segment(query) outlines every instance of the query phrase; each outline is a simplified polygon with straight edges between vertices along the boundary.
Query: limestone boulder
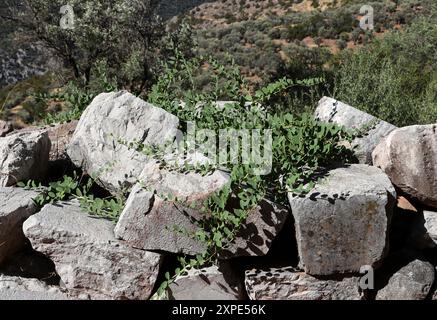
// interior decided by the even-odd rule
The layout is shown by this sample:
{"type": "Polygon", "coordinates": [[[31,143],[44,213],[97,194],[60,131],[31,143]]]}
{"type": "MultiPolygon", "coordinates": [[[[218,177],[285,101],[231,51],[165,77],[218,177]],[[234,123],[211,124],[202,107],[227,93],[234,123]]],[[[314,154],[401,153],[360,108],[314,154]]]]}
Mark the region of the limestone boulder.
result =
{"type": "Polygon", "coordinates": [[[204,176],[191,172],[185,174],[176,171],[160,170],[158,164],[150,167],[142,175],[141,183],[137,184],[133,189],[128,199],[125,207],[115,228],[116,236],[136,248],[147,250],[161,250],[174,253],[196,254],[204,252],[205,245],[196,241],[191,235],[199,229],[195,222],[202,219],[199,207],[205,199],[225,186],[229,181],[229,176],[220,171],[204,176]]]}
{"type": "Polygon", "coordinates": [[[168,294],[171,300],[239,300],[244,297],[243,293],[242,284],[236,274],[229,267],[219,268],[216,266],[200,269],[192,269],[188,271],[188,274],[177,277],[175,281],[169,285],[168,294]]]}
{"type": "MultiPolygon", "coordinates": [[[[228,175],[218,170],[205,176],[195,173],[184,174],[173,171],[159,170],[156,166],[155,170],[150,170],[143,174],[144,184],[137,184],[132,191],[115,229],[116,236],[136,248],[147,250],[161,250],[174,253],[182,253],[192,255],[203,253],[206,249],[205,244],[197,240],[193,235],[200,230],[199,225],[207,216],[202,212],[203,201],[226,186],[230,181],[228,175]]],[[[237,256],[250,256],[264,255],[268,252],[273,240],[280,231],[288,216],[288,209],[280,207],[268,201],[264,201],[250,213],[245,225],[232,245],[222,252],[220,256],[225,259],[237,256]]]]}
{"type": "Polygon", "coordinates": [[[57,272],[66,288],[71,296],[87,299],[121,299],[144,300],[150,297],[157,278],[161,261],[161,255],[155,253],[134,249],[122,242],[116,240],[113,231],[114,226],[112,222],[90,216],[83,212],[76,201],[72,201],[53,205],[47,205],[38,213],[27,220],[23,226],[24,232],[31,242],[32,246],[35,250],[44,254],[54,262],[57,272]]]}
{"type": "Polygon", "coordinates": [[[354,149],[357,157],[362,164],[372,164],[372,152],[382,139],[385,136],[396,128],[396,127],[371,115],[366,113],[335,99],[327,97],[323,97],[319,102],[318,106],[315,112],[315,116],[322,121],[335,123],[349,129],[364,131],[365,133],[353,141],[352,146],[354,149]]]}
{"type": "Polygon", "coordinates": [[[69,300],[69,299],[65,291],[55,286],[49,286],[42,282],[36,279],[29,279],[25,278],[15,277],[0,275],[0,300],[69,300]]]}
{"type": "Polygon", "coordinates": [[[392,131],[386,138],[382,140],[373,153],[373,159],[374,165],[380,167],[390,178],[393,183],[405,193],[417,199],[426,205],[437,208],[437,124],[430,125],[421,125],[405,127],[392,131]]]}
{"type": "Polygon", "coordinates": [[[12,254],[18,251],[25,246],[26,242],[22,229],[23,222],[37,211],[37,207],[34,203],[32,199],[36,197],[38,193],[18,188],[8,188],[0,188],[0,264],[12,254]]]}
{"type": "Polygon", "coordinates": [[[435,280],[435,269],[433,265],[428,262],[419,260],[415,260],[402,268],[391,277],[387,285],[383,289],[379,291],[376,297],[376,300],[425,300],[429,294],[435,280]]]}
{"type": "Polygon", "coordinates": [[[362,294],[359,288],[359,278],[355,277],[345,278],[341,280],[333,280],[319,279],[299,271],[297,271],[292,268],[279,268],[281,269],[259,270],[255,269],[246,271],[245,278],[245,282],[246,290],[251,300],[362,300],[362,294]]]}
{"type": "Polygon", "coordinates": [[[356,273],[364,266],[377,266],[386,255],[388,248],[388,233],[393,210],[396,200],[396,192],[388,177],[378,168],[365,165],[353,165],[329,171],[306,196],[296,196],[289,193],[289,200],[295,221],[296,236],[301,267],[310,275],[329,275],[341,273],[356,273]]]}
{"type": "Polygon", "coordinates": [[[0,187],[6,187],[14,185],[18,182],[29,180],[36,180],[43,179],[46,173],[48,164],[49,154],[51,146],[47,131],[41,130],[29,132],[18,132],[0,139],[0,187]]]}
{"type": "Polygon", "coordinates": [[[145,165],[149,160],[146,155],[126,145],[133,142],[145,145],[162,145],[175,139],[179,123],[178,118],[157,107],[146,102],[125,91],[104,93],[96,97],[83,113],[71,140],[67,152],[73,163],[88,173],[97,177],[98,182],[105,188],[114,193],[133,186],[139,177],[145,165]]]}

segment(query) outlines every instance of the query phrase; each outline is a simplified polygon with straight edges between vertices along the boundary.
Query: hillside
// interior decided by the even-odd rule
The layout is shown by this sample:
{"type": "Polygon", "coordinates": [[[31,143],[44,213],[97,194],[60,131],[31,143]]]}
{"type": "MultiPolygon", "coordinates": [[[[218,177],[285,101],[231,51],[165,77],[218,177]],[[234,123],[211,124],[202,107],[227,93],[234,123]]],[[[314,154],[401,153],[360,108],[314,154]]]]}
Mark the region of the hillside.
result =
{"type": "Polygon", "coordinates": [[[362,30],[359,25],[361,2],[352,0],[342,1],[241,1],[224,0],[200,5],[181,17],[187,19],[188,23],[195,29],[201,55],[210,53],[222,59],[225,52],[230,52],[249,77],[259,81],[264,80],[268,81],[282,75],[281,69],[290,64],[302,63],[303,61],[294,61],[296,55],[310,55],[318,57],[317,64],[326,66],[330,59],[330,54],[335,54],[346,48],[352,49],[368,43],[374,38],[379,38],[389,31],[399,29],[410,24],[417,18],[435,14],[433,1],[398,1],[398,5],[391,1],[370,2],[375,12],[373,32],[362,30]]]}

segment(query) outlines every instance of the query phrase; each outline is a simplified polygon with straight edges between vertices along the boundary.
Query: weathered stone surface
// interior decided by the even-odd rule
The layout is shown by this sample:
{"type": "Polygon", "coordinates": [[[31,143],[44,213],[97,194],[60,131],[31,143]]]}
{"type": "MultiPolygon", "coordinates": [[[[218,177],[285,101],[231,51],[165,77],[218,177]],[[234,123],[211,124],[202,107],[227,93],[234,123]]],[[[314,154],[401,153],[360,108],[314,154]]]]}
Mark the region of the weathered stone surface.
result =
{"type": "Polygon", "coordinates": [[[137,184],[132,191],[115,229],[116,236],[135,248],[150,250],[162,250],[175,253],[196,254],[204,251],[206,247],[178,230],[190,233],[194,232],[198,229],[189,221],[195,216],[199,218],[197,210],[186,208],[179,204],[171,201],[166,201],[150,192],[143,190],[137,184]]]}
{"type": "Polygon", "coordinates": [[[37,196],[36,192],[24,190],[19,188],[0,188],[0,264],[11,254],[21,249],[26,244],[26,240],[22,231],[22,225],[25,220],[37,211],[37,207],[31,200],[37,196]]]}
{"type": "Polygon", "coordinates": [[[289,215],[289,209],[265,199],[249,213],[245,223],[242,227],[233,243],[218,255],[223,259],[235,257],[250,256],[261,256],[266,255],[269,251],[273,241],[281,231],[289,215]]]}
{"type": "Polygon", "coordinates": [[[315,278],[302,272],[296,271],[292,268],[283,268],[281,269],[272,269],[267,271],[257,270],[246,271],[245,283],[247,292],[251,300],[361,300],[362,295],[359,289],[359,278],[353,277],[344,279],[340,281],[332,280],[324,280],[315,278]]]}
{"type": "Polygon", "coordinates": [[[437,207],[437,124],[431,125],[413,126],[397,129],[392,132],[384,139],[381,142],[373,152],[373,163],[384,170],[394,184],[407,194],[418,199],[426,205],[437,207]]]}
{"type": "Polygon", "coordinates": [[[49,286],[39,280],[5,276],[0,275],[0,300],[67,300],[69,299],[66,293],[62,291],[59,287],[49,286]]]}
{"type": "Polygon", "coordinates": [[[0,137],[4,137],[5,136],[13,130],[13,129],[12,125],[8,122],[6,121],[0,120],[0,137]]]}
{"type": "Polygon", "coordinates": [[[189,270],[187,275],[178,277],[169,287],[168,292],[170,299],[175,300],[239,300],[243,298],[242,285],[237,277],[228,266],[223,269],[213,265],[213,267],[205,268],[200,270],[196,269],[189,270]]]}
{"type": "Polygon", "coordinates": [[[350,129],[370,129],[363,137],[359,137],[354,140],[352,144],[352,147],[356,148],[356,155],[361,164],[372,164],[372,152],[381,140],[385,136],[396,128],[396,127],[371,115],[350,106],[344,103],[329,97],[323,97],[319,102],[318,107],[315,112],[315,116],[322,121],[335,123],[350,129]]]}
{"type": "MultiPolygon", "coordinates": [[[[193,234],[199,229],[195,222],[202,219],[201,209],[202,201],[225,186],[229,181],[229,176],[220,171],[204,176],[194,173],[183,174],[156,169],[142,173],[146,186],[136,185],[133,189],[115,229],[116,236],[136,248],[148,250],[162,250],[175,253],[196,254],[204,252],[206,248],[205,245],[187,234],[193,234]]],[[[281,229],[288,215],[288,210],[264,200],[259,207],[252,211],[248,218],[246,226],[238,235],[235,244],[222,253],[221,258],[228,258],[238,256],[263,255],[268,252],[272,241],[281,229]]]]}
{"type": "Polygon", "coordinates": [[[376,297],[377,300],[422,300],[426,299],[435,280],[435,268],[428,262],[417,260],[415,260],[402,268],[391,277],[387,285],[383,289],[379,291],[376,297]]]}
{"type": "Polygon", "coordinates": [[[77,120],[70,122],[56,125],[52,127],[47,128],[48,134],[51,141],[51,149],[49,159],[51,161],[55,161],[63,159],[66,155],[67,146],[68,146],[75,131],[77,126],[78,122],[77,120]]]}
{"type": "Polygon", "coordinates": [[[147,103],[131,94],[125,91],[112,93],[104,93],[97,96],[84,112],[78,124],[69,146],[67,152],[74,164],[87,172],[98,176],[98,182],[107,189],[113,192],[117,192],[123,187],[130,187],[136,182],[148,160],[146,156],[120,143],[119,138],[129,143],[134,141],[149,145],[161,145],[176,138],[179,121],[176,117],[159,108],[147,103]]]}
{"type": "Polygon", "coordinates": [[[36,180],[43,178],[46,172],[51,144],[46,131],[34,131],[32,132],[19,132],[0,139],[0,186],[5,187],[13,185],[20,181],[33,179],[36,180]]]}
{"type": "Polygon", "coordinates": [[[431,300],[436,301],[437,301],[437,266],[435,270],[436,271],[435,276],[436,274],[436,279],[434,285],[434,291],[432,295],[431,300]]]}
{"type": "Polygon", "coordinates": [[[161,258],[159,254],[134,249],[115,239],[111,222],[89,216],[82,211],[77,203],[74,201],[55,205],[47,205],[38,213],[27,220],[23,226],[23,231],[32,243],[33,248],[49,257],[55,264],[57,272],[70,294],[81,298],[102,299],[145,299],[149,298],[158,274],[161,258]]]}
{"type": "Polygon", "coordinates": [[[375,265],[381,261],[386,253],[388,245],[387,235],[394,205],[396,201],[396,192],[387,176],[378,168],[365,165],[352,165],[347,167],[332,170],[305,197],[297,197],[290,194],[289,199],[295,221],[296,235],[301,267],[310,275],[329,275],[340,273],[358,272],[363,265],[375,265]]]}
{"type": "Polygon", "coordinates": [[[79,120],[74,120],[69,122],[48,125],[43,127],[33,126],[28,126],[22,129],[16,131],[11,134],[20,133],[29,133],[42,130],[47,131],[49,139],[51,143],[51,147],[49,155],[49,161],[54,162],[54,161],[63,160],[68,157],[67,154],[67,148],[76,129],[79,120]]]}
{"type": "Polygon", "coordinates": [[[229,176],[223,172],[217,171],[210,175],[204,176],[194,173],[183,174],[173,171],[159,170],[159,166],[147,169],[142,176],[145,186],[138,184],[134,187],[128,199],[125,207],[115,228],[115,233],[118,238],[125,241],[134,247],[147,250],[162,250],[175,253],[196,254],[201,253],[205,250],[205,246],[186,234],[196,232],[197,226],[192,222],[201,218],[199,211],[189,205],[201,201],[222,188],[229,182],[229,176]]]}

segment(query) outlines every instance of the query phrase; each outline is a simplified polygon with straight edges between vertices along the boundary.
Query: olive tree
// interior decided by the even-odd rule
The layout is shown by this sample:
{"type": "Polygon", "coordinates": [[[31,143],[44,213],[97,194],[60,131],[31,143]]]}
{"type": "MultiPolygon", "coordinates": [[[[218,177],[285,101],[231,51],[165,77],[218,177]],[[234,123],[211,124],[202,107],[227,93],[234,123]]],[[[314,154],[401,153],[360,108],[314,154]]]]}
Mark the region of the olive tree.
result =
{"type": "Polygon", "coordinates": [[[21,35],[40,42],[65,61],[66,65],[73,71],[74,76],[85,84],[89,83],[94,64],[99,61],[105,61],[108,69],[117,79],[120,85],[136,91],[143,91],[153,80],[154,70],[163,51],[161,49],[165,32],[164,24],[157,15],[156,11],[159,1],[155,0],[24,0],[15,1],[8,5],[9,12],[4,17],[15,23],[21,35]]]}

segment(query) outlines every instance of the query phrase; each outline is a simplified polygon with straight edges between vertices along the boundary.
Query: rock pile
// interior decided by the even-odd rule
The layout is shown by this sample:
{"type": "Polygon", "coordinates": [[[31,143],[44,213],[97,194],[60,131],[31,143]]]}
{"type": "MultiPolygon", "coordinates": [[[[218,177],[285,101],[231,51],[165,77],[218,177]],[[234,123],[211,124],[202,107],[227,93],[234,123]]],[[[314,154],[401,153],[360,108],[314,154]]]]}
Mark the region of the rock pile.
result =
{"type": "MultiPolygon", "coordinates": [[[[177,254],[196,255],[205,251],[205,244],[191,235],[200,229],[198,223],[204,213],[199,209],[199,204],[228,185],[230,178],[226,172],[218,170],[206,175],[198,173],[180,173],[163,167],[148,155],[126,145],[123,141],[135,141],[142,145],[164,145],[178,137],[179,119],[160,108],[147,103],[125,91],[100,94],[84,112],[79,122],[54,127],[10,133],[0,139],[0,299],[124,299],[143,300],[151,298],[172,266],[165,264],[177,254]],[[94,176],[101,188],[114,195],[129,191],[127,202],[116,224],[83,211],[76,200],[48,204],[40,208],[32,201],[39,193],[16,187],[17,182],[48,178],[47,168],[60,158],[69,161],[85,173],[94,176]],[[15,263],[13,256],[30,249],[51,263],[54,279],[50,284],[41,276],[26,276],[5,270],[19,270],[3,266],[15,263]]],[[[167,289],[168,299],[278,300],[436,299],[435,287],[437,227],[437,125],[397,128],[334,99],[325,97],[320,102],[315,115],[322,121],[334,122],[350,129],[368,128],[351,146],[361,163],[330,169],[306,196],[288,195],[289,207],[284,207],[265,198],[250,213],[234,244],[219,253],[220,265],[191,270],[177,278],[167,289]],[[283,264],[281,257],[294,255],[294,243],[281,242],[284,234],[296,240],[298,265],[283,264]],[[409,258],[398,264],[392,257],[408,251],[409,258]],[[414,215],[414,223],[404,223],[406,212],[414,215]]]]}

